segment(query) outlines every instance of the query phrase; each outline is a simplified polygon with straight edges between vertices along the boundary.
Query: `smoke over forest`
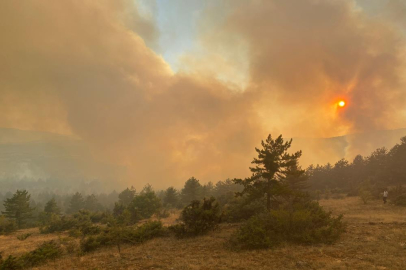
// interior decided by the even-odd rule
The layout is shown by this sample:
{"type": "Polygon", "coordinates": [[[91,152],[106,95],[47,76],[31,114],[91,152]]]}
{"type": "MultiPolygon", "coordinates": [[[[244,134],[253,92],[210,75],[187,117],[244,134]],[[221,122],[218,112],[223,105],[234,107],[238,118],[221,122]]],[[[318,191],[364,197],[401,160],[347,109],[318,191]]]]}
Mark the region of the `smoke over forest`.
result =
{"type": "MultiPolygon", "coordinates": [[[[83,176],[97,178],[163,187],[181,184],[192,175],[205,182],[250,175],[247,167],[255,153],[254,148],[269,133],[296,138],[327,138],[359,133],[363,136],[345,136],[344,148],[320,147],[317,141],[303,155],[303,164],[317,163],[322,159],[337,160],[344,157],[351,159],[358,153],[367,154],[379,146],[394,146],[401,136],[387,140],[380,136],[367,135],[377,131],[403,128],[406,119],[405,36],[406,9],[404,1],[354,1],[350,0],[324,1],[308,0],[238,1],[206,1],[196,17],[194,45],[179,57],[177,71],[164,58],[166,48],[172,45],[159,43],[162,32],[159,22],[160,5],[130,0],[110,1],[27,1],[4,1],[0,2],[0,30],[2,37],[0,56],[0,128],[60,134],[72,141],[80,141],[78,156],[82,156],[83,176]],[[341,109],[336,106],[339,99],[345,99],[348,105],[341,109]]],[[[169,3],[186,8],[184,1],[176,0],[169,3]]],[[[4,146],[13,142],[1,141],[4,146]]]]}

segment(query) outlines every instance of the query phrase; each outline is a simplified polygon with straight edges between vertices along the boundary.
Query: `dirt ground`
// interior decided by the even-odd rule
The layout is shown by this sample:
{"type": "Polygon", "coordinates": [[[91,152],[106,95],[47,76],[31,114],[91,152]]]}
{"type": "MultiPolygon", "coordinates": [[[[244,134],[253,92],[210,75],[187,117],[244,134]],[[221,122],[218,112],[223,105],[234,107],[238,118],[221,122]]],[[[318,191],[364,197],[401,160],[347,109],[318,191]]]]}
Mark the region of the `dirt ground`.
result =
{"type": "MultiPolygon", "coordinates": [[[[338,242],[332,245],[318,245],[308,246],[286,245],[272,250],[233,252],[223,247],[231,233],[237,228],[239,224],[225,224],[221,226],[219,231],[213,232],[208,235],[191,239],[162,238],[153,240],[139,246],[126,246],[122,248],[121,257],[115,247],[102,249],[84,256],[68,255],[35,269],[169,269],[173,270],[200,269],[257,269],[338,269],[406,269],[406,208],[397,207],[389,204],[383,205],[381,201],[372,201],[365,206],[357,196],[338,200],[323,200],[319,203],[335,214],[344,214],[344,219],[348,226],[347,230],[338,242]]],[[[64,237],[64,235],[40,235],[36,228],[28,231],[34,234],[22,242],[15,237],[26,231],[21,231],[15,234],[7,236],[0,236],[0,249],[6,257],[9,254],[18,255],[24,252],[31,250],[44,241],[64,237]]],[[[164,224],[172,224],[176,219],[175,214],[164,220],[164,224]]]]}

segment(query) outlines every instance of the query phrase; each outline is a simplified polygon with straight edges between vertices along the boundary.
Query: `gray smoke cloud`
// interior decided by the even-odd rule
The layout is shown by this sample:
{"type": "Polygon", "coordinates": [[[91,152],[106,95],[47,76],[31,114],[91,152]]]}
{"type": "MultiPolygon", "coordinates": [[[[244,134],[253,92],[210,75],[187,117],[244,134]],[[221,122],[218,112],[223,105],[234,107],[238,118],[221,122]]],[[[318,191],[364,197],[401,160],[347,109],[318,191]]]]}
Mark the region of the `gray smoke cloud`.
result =
{"type": "MultiPolygon", "coordinates": [[[[23,2],[5,1],[0,2],[0,30],[2,37],[0,56],[0,127],[6,127],[54,132],[79,138],[89,145],[96,159],[127,168],[127,174],[122,180],[140,185],[148,182],[156,186],[179,185],[193,175],[205,181],[247,176],[249,163],[254,155],[254,147],[269,133],[280,133],[290,137],[323,137],[370,130],[401,127],[406,117],[402,114],[405,103],[404,58],[405,46],[404,33],[393,23],[383,17],[373,18],[361,10],[351,1],[280,0],[266,1],[210,1],[200,23],[200,43],[206,48],[205,61],[193,54],[185,54],[185,65],[181,72],[174,74],[167,63],[153,50],[157,45],[158,32],[153,20],[144,18],[133,1],[28,1],[23,2]],[[244,78],[245,86],[238,90],[228,78],[235,76],[244,78]],[[348,108],[338,110],[334,103],[344,97],[348,102],[348,108]],[[240,65],[247,74],[236,74],[235,65],[240,65]]],[[[315,147],[314,152],[324,151],[315,147]]]]}

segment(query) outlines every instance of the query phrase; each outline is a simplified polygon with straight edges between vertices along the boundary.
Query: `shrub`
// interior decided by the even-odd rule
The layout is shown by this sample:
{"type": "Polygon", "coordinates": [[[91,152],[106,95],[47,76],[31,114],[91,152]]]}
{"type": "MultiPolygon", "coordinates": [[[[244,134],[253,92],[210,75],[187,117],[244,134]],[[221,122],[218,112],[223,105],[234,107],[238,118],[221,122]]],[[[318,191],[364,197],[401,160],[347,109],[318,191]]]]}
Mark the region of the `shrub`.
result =
{"type": "Polygon", "coordinates": [[[256,200],[252,201],[244,197],[237,197],[226,205],[225,206],[224,220],[228,222],[238,222],[246,220],[255,215],[266,211],[266,203],[262,200],[256,200]]]}
{"type": "Polygon", "coordinates": [[[361,190],[359,193],[359,195],[364,204],[367,204],[372,198],[372,193],[370,191],[366,190],[361,190]]]}
{"type": "Polygon", "coordinates": [[[5,260],[0,260],[0,270],[15,270],[22,269],[23,267],[20,262],[17,258],[11,255],[5,260]]]}
{"type": "Polygon", "coordinates": [[[136,244],[140,244],[148,240],[158,237],[164,236],[167,233],[160,221],[149,221],[142,225],[135,227],[136,228],[122,226],[117,224],[113,226],[107,228],[100,234],[96,236],[91,236],[86,238],[81,241],[80,245],[83,252],[89,252],[97,249],[103,246],[108,246],[117,245],[120,252],[120,244],[126,243],[135,245],[136,244]]]}
{"type": "Polygon", "coordinates": [[[342,221],[342,215],[336,218],[332,217],[331,213],[323,210],[317,202],[310,201],[307,197],[302,197],[288,203],[279,209],[257,215],[251,218],[235,233],[232,236],[229,243],[236,249],[260,249],[273,247],[278,245],[283,241],[302,244],[325,243],[330,244],[337,240],[346,227],[342,221]]]}
{"type": "Polygon", "coordinates": [[[46,226],[40,228],[40,232],[45,234],[46,233],[60,232],[63,231],[70,230],[70,236],[79,236],[81,232],[81,234],[86,235],[90,235],[97,234],[101,231],[98,226],[92,224],[91,218],[92,216],[90,212],[85,210],[81,210],[72,216],[63,216],[61,217],[57,215],[53,214],[50,220],[46,226]]]}
{"type": "Polygon", "coordinates": [[[72,228],[76,225],[77,225],[77,221],[73,218],[69,216],[64,216],[60,217],[59,215],[52,214],[50,219],[48,223],[44,227],[40,227],[40,232],[44,234],[49,233],[59,232],[68,230],[72,228]]]}
{"type": "Polygon", "coordinates": [[[19,259],[24,267],[30,267],[37,266],[44,263],[49,260],[53,260],[61,256],[62,254],[62,250],[59,244],[52,240],[53,241],[45,242],[36,249],[21,256],[19,259]]]}
{"type": "Polygon", "coordinates": [[[0,235],[7,234],[9,234],[17,230],[17,225],[15,221],[7,218],[3,216],[0,216],[0,235]]]}
{"type": "Polygon", "coordinates": [[[25,233],[27,234],[22,234],[17,236],[17,239],[21,241],[23,241],[27,239],[27,238],[33,234],[30,233],[25,233]]]}
{"type": "Polygon", "coordinates": [[[149,218],[154,214],[158,213],[161,207],[161,200],[157,197],[155,193],[150,186],[146,186],[140,194],[134,197],[134,198],[130,204],[127,209],[135,216],[139,219],[145,219],[149,218]]]}
{"type": "Polygon", "coordinates": [[[98,238],[94,236],[90,236],[86,239],[82,239],[80,243],[80,247],[83,252],[90,252],[95,250],[101,246],[101,244],[98,238]]]}
{"type": "Polygon", "coordinates": [[[199,200],[192,201],[192,203],[184,208],[182,212],[180,217],[181,223],[170,227],[170,230],[174,232],[177,237],[195,236],[204,234],[211,230],[214,230],[220,222],[221,218],[220,209],[218,203],[214,203],[215,199],[212,197],[209,199],[204,199],[202,204],[199,200]]]}

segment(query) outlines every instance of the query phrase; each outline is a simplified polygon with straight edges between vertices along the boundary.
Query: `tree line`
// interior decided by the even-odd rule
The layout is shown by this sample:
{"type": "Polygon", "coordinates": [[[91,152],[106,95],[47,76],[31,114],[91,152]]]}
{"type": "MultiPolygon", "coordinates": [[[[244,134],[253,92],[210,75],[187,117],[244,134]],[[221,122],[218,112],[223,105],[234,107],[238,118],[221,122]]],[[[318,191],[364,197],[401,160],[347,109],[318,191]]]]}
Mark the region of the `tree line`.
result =
{"type": "Polygon", "coordinates": [[[352,162],[342,158],[333,165],[329,163],[323,165],[309,166],[306,170],[306,174],[308,178],[308,188],[313,191],[328,192],[337,192],[346,193],[350,195],[357,195],[366,190],[374,196],[378,196],[385,189],[392,187],[401,186],[406,184],[406,137],[402,137],[399,143],[389,150],[385,148],[379,148],[374,151],[368,156],[357,155],[352,162]]]}

